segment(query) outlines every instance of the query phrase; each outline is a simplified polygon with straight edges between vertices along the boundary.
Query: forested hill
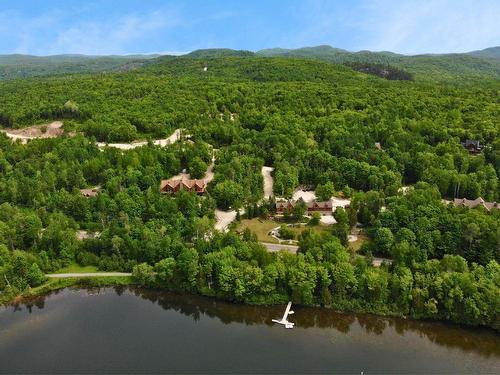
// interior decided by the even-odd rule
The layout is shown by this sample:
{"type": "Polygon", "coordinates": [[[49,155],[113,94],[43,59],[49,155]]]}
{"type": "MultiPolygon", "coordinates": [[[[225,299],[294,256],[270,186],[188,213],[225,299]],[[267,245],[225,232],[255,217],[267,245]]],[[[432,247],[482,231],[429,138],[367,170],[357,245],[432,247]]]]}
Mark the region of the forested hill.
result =
{"type": "Polygon", "coordinates": [[[204,54],[206,58],[191,58],[187,56],[183,56],[173,59],[166,57],[150,60],[141,71],[151,73],[170,76],[207,79],[217,79],[225,81],[236,81],[277,82],[303,81],[314,82],[328,82],[332,84],[339,82],[352,82],[360,80],[372,79],[367,75],[354,72],[351,68],[341,65],[333,65],[326,62],[295,58],[289,58],[275,57],[271,58],[251,57],[231,54],[227,57],[215,58],[208,54],[204,54]]]}
{"type": "Polygon", "coordinates": [[[422,80],[444,81],[488,79],[500,79],[500,59],[491,58],[495,55],[496,49],[477,51],[466,54],[421,55],[409,56],[388,52],[376,52],[366,51],[352,52],[324,45],[315,47],[308,47],[296,49],[283,49],[277,48],[258,51],[256,55],[270,57],[274,56],[317,59],[339,64],[376,64],[392,66],[414,74],[417,79],[422,80]]]}
{"type": "Polygon", "coordinates": [[[493,47],[487,48],[482,50],[472,51],[468,53],[469,55],[485,57],[491,58],[500,59],[500,46],[496,46],[498,47],[493,47]]]}
{"type": "Polygon", "coordinates": [[[14,54],[12,55],[0,55],[0,80],[59,74],[75,73],[86,72],[86,73],[112,71],[125,71],[142,66],[144,61],[160,56],[158,55],[139,55],[117,56],[97,56],[75,55],[34,56],[28,55],[14,54]]]}
{"type": "Polygon", "coordinates": [[[237,50],[222,48],[215,48],[213,49],[201,49],[193,51],[183,56],[183,57],[198,58],[210,58],[231,57],[250,57],[254,56],[254,52],[249,51],[245,50],[237,50]]]}
{"type": "MultiPolygon", "coordinates": [[[[255,304],[275,304],[290,301],[303,305],[322,305],[344,310],[453,321],[459,323],[500,328],[498,316],[500,281],[500,209],[470,208],[445,204],[441,199],[466,198],[500,202],[500,110],[497,81],[477,80],[475,85],[452,85],[421,81],[388,80],[355,71],[347,66],[309,59],[280,57],[231,56],[212,58],[218,51],[206,51],[186,57],[163,57],[145,62],[144,67],[124,72],[73,74],[0,81],[0,123],[4,129],[63,121],[61,136],[12,143],[13,129],[0,133],[0,301],[44,283],[44,274],[77,264],[112,271],[131,271],[137,284],[255,304]],[[298,236],[298,254],[267,252],[256,236],[257,229],[230,228],[228,234],[215,231],[216,210],[244,210],[244,217],[235,213],[235,223],[250,220],[258,226],[275,215],[276,206],[264,196],[263,166],[273,168],[273,194],[288,200],[299,186],[311,186],[319,196],[350,198],[349,208],[335,211],[336,225],[321,226],[311,218],[298,236]],[[184,170],[197,180],[213,172],[204,197],[184,190],[174,195],[160,194],[160,181],[177,175],[184,170]],[[96,144],[95,140],[108,142],[166,138],[177,129],[185,129],[190,139],[160,147],[152,143],[126,150],[96,144]],[[460,144],[468,139],[480,141],[481,153],[472,155],[460,144]],[[371,256],[389,258],[391,262],[375,267],[371,256]],[[360,235],[356,249],[348,240],[354,230],[360,235]]],[[[303,207],[270,223],[283,228],[305,221],[303,207]]],[[[48,132],[47,126],[36,127],[42,135],[48,132]]]]}
{"type": "Polygon", "coordinates": [[[356,70],[391,79],[412,79],[441,82],[472,82],[488,80],[500,80],[500,47],[494,47],[483,50],[460,54],[425,55],[409,56],[386,52],[374,52],[366,51],[352,52],[324,45],[323,46],[288,49],[277,48],[261,50],[256,53],[244,50],[235,50],[224,48],[200,49],[179,57],[164,55],[93,56],[79,55],[32,56],[28,55],[0,55],[0,80],[59,74],[79,73],[114,72],[126,71],[175,60],[172,67],[178,70],[185,64],[188,72],[198,62],[192,62],[188,59],[201,60],[230,57],[250,58],[255,57],[271,57],[294,58],[321,60],[330,63],[347,65],[356,70]]]}

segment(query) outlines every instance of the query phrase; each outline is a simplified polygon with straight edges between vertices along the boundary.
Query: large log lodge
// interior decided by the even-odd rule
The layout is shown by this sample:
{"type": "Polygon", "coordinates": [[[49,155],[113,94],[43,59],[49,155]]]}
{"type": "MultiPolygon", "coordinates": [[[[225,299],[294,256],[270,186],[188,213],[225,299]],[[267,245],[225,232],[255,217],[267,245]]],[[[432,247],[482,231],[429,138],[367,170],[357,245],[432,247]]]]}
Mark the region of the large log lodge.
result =
{"type": "Polygon", "coordinates": [[[160,184],[160,193],[165,194],[172,194],[177,192],[183,190],[191,192],[195,192],[199,195],[205,194],[206,190],[206,181],[199,179],[169,179],[167,180],[162,180],[160,184]]]}
{"type": "Polygon", "coordinates": [[[327,201],[319,202],[315,201],[309,202],[305,202],[301,199],[296,201],[290,200],[283,202],[276,202],[276,212],[279,214],[292,213],[294,207],[299,204],[305,204],[308,213],[318,212],[322,214],[332,214],[333,209],[333,205],[331,201],[327,201]]]}

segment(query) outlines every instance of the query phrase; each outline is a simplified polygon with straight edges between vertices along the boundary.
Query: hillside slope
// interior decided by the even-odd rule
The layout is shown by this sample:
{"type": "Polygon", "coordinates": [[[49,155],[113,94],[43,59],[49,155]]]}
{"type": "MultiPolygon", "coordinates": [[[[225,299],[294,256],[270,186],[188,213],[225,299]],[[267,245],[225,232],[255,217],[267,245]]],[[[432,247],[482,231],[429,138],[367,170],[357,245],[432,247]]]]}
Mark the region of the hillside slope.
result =
{"type": "Polygon", "coordinates": [[[323,45],[324,46],[310,47],[289,50],[283,49],[270,49],[258,51],[256,55],[270,57],[274,56],[317,59],[339,64],[351,64],[356,63],[389,65],[413,73],[418,80],[450,81],[457,80],[500,79],[500,61],[490,58],[491,53],[484,53],[483,55],[471,54],[420,55],[410,56],[402,55],[389,52],[376,52],[366,51],[352,52],[323,45]]]}
{"type": "Polygon", "coordinates": [[[340,65],[333,65],[326,62],[295,58],[271,57],[273,58],[232,56],[220,58],[207,57],[203,58],[191,58],[187,55],[172,59],[162,57],[148,61],[142,70],[158,74],[207,79],[216,79],[226,81],[236,81],[247,80],[259,82],[289,82],[293,81],[326,82],[334,83],[339,80],[346,81],[369,79],[367,75],[353,72],[350,68],[340,65]]]}
{"type": "Polygon", "coordinates": [[[490,58],[500,59],[500,46],[495,46],[497,47],[492,47],[481,50],[473,51],[467,53],[467,54],[475,56],[490,58]]]}
{"type": "Polygon", "coordinates": [[[60,74],[106,72],[120,72],[163,63],[172,60],[178,72],[184,63],[187,70],[193,72],[193,67],[198,64],[205,64],[206,60],[231,57],[236,58],[271,57],[310,59],[320,60],[330,63],[347,65],[357,70],[392,79],[409,79],[413,77],[418,80],[442,82],[470,82],[500,79],[500,47],[494,47],[462,54],[422,55],[408,56],[385,51],[381,52],[364,51],[352,52],[326,45],[293,49],[274,48],[262,50],[255,53],[250,51],[219,48],[196,50],[182,56],[137,55],[117,56],[58,55],[44,57],[25,55],[0,55],[0,80],[60,74]],[[385,74],[388,68],[392,74],[385,74]],[[189,59],[198,61],[193,63],[189,59]]]}
{"type": "Polygon", "coordinates": [[[33,56],[29,55],[14,54],[12,55],[0,55],[0,80],[59,74],[78,73],[84,72],[86,73],[112,71],[121,71],[133,69],[143,65],[144,61],[160,56],[158,55],[140,55],[118,56],[98,56],[76,55],[33,56]]]}

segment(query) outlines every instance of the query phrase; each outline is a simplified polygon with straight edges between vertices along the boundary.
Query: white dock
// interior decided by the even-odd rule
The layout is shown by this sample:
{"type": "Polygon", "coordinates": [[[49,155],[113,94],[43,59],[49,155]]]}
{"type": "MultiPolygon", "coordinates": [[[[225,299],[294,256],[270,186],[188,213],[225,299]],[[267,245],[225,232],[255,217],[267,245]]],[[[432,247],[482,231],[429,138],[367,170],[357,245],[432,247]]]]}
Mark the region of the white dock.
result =
{"type": "Polygon", "coordinates": [[[286,327],[285,328],[289,329],[293,328],[294,324],[294,323],[287,321],[288,315],[294,314],[294,311],[291,310],[292,302],[290,301],[287,306],[284,314],[281,320],[277,320],[273,319],[272,321],[278,324],[284,325],[286,327]]]}

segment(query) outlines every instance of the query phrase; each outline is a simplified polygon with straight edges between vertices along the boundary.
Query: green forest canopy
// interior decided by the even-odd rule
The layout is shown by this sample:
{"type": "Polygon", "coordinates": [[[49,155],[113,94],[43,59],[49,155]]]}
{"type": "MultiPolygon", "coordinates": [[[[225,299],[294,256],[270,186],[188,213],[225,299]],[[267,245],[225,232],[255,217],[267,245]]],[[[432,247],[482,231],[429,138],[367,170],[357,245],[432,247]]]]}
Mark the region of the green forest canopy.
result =
{"type": "MultiPolygon", "coordinates": [[[[341,309],[447,320],[498,328],[500,257],[500,210],[466,209],[445,206],[441,198],[464,197],[499,201],[500,145],[500,109],[498,80],[485,78],[460,86],[416,79],[412,81],[389,81],[326,62],[280,57],[160,58],[130,72],[65,75],[0,82],[0,121],[3,127],[20,127],[62,119],[66,131],[78,131],[78,136],[30,141],[26,146],[0,135],[0,275],[0,291],[18,291],[43,282],[43,272],[49,272],[75,261],[105,270],[133,270],[137,280],[144,285],[187,291],[248,303],[278,303],[289,300],[306,305],[320,304],[341,309]],[[328,184],[352,198],[352,206],[330,233],[322,235],[308,230],[300,237],[300,255],[268,254],[250,233],[214,233],[214,208],[261,206],[263,180],[260,173],[262,165],[275,167],[275,192],[289,196],[298,184],[317,186],[328,184]],[[175,196],[159,196],[159,180],[210,163],[212,145],[219,150],[208,197],[201,198],[185,192],[175,196]],[[151,145],[124,152],[112,148],[100,151],[95,142],[163,138],[179,127],[187,129],[194,143],[182,142],[163,148],[151,145]],[[359,220],[370,238],[362,253],[391,257],[393,265],[374,268],[367,260],[348,252],[343,233],[359,220]],[[479,155],[470,155],[459,143],[467,139],[479,139],[485,150],[479,155]],[[81,197],[79,188],[101,185],[101,192],[94,198],[81,197]],[[97,238],[78,241],[75,235],[78,228],[101,233],[97,238]],[[415,186],[406,196],[399,191],[404,184],[415,186]]],[[[263,205],[261,213],[272,211],[272,206],[263,205]]]]}
{"type": "Polygon", "coordinates": [[[206,59],[229,57],[274,57],[310,59],[324,61],[335,64],[342,64],[353,67],[362,67],[366,71],[391,79],[407,79],[414,76],[419,80],[426,81],[467,84],[472,80],[476,81],[481,80],[500,79],[500,47],[493,47],[467,53],[420,55],[408,56],[385,51],[379,52],[366,51],[352,52],[324,45],[320,46],[291,49],[273,48],[255,52],[220,48],[195,50],[179,57],[166,55],[162,56],[156,55],[97,56],[75,55],[36,56],[16,54],[12,55],[0,55],[0,80],[59,74],[78,73],[126,71],[138,69],[145,65],[161,63],[163,60],[206,59]],[[376,73],[382,69],[396,72],[391,75],[376,73]]]}

